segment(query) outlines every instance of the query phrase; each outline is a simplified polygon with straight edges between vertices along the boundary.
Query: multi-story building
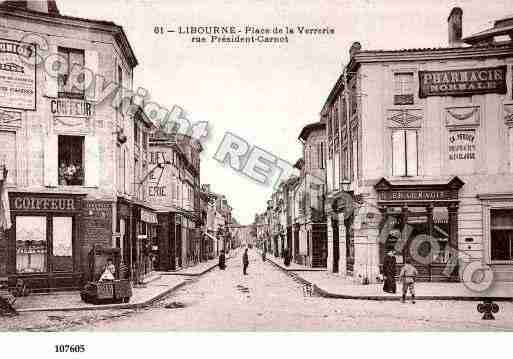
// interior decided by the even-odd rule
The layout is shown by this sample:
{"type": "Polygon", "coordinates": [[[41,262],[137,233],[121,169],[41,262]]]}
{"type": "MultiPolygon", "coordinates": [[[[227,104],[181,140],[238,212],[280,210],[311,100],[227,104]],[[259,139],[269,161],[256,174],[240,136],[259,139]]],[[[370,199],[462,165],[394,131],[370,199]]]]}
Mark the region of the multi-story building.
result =
{"type": "Polygon", "coordinates": [[[301,171],[299,180],[297,200],[299,212],[297,218],[299,226],[299,246],[296,251],[300,254],[297,257],[301,263],[311,267],[326,267],[327,254],[327,246],[326,219],[324,214],[325,170],[325,124],[321,122],[317,122],[305,126],[298,137],[303,146],[303,157],[299,166],[301,171]]]}
{"type": "Polygon", "coordinates": [[[206,207],[203,208],[206,220],[203,233],[206,240],[211,241],[211,245],[213,255],[218,255],[221,250],[228,251],[233,248],[237,244],[232,239],[232,232],[230,228],[237,225],[235,220],[232,216],[232,207],[229,205],[228,200],[225,195],[213,192],[209,184],[202,184],[202,195],[204,195],[206,207]]]}
{"type": "Polygon", "coordinates": [[[139,195],[138,172],[144,170],[148,135],[151,125],[134,106],[116,107],[110,97],[103,99],[99,88],[110,82],[113,96],[120,101],[132,87],[133,69],[138,63],[122,27],[111,22],[85,19],[61,15],[54,1],[5,1],[0,4],[1,31],[0,56],[2,85],[0,91],[0,160],[8,170],[6,182],[10,204],[11,229],[0,231],[0,275],[10,279],[23,278],[33,290],[77,288],[88,278],[88,253],[94,245],[120,248],[121,257],[120,276],[134,278],[150,269],[151,265],[146,260],[141,273],[138,251],[146,231],[144,223],[155,224],[155,214],[139,195]],[[91,83],[79,76],[82,70],[93,74],[91,83]]]}
{"type": "Polygon", "coordinates": [[[193,265],[201,260],[201,254],[203,235],[201,234],[202,218],[200,207],[200,164],[199,155],[202,150],[201,143],[185,135],[181,135],[160,126],[158,131],[154,132],[150,139],[150,168],[147,175],[148,200],[158,212],[158,264],[160,270],[174,270],[193,265]]]}
{"type": "Polygon", "coordinates": [[[373,281],[378,277],[385,252],[395,248],[399,265],[410,259],[418,269],[422,280],[457,280],[470,262],[478,262],[492,268],[497,280],[513,280],[513,135],[512,66],[513,58],[511,30],[513,18],[495,21],[493,28],[462,39],[462,9],[454,8],[448,17],[449,46],[442,48],[391,50],[363,50],[359,43],[354,43],[350,51],[350,60],[331,92],[323,108],[322,115],[327,124],[328,154],[328,198],[331,262],[330,268],[366,281],[373,281]]]}

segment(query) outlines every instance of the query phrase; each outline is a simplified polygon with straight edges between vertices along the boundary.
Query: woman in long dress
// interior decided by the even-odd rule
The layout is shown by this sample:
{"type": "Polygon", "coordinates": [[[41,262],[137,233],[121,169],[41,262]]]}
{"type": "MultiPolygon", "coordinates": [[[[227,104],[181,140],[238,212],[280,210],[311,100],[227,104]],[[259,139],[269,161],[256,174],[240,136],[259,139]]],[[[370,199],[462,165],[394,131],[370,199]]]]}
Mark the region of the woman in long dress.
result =
{"type": "Polygon", "coordinates": [[[391,293],[396,293],[396,282],[395,278],[396,274],[396,259],[393,251],[389,251],[385,257],[383,266],[384,284],[383,288],[384,292],[391,293]]]}

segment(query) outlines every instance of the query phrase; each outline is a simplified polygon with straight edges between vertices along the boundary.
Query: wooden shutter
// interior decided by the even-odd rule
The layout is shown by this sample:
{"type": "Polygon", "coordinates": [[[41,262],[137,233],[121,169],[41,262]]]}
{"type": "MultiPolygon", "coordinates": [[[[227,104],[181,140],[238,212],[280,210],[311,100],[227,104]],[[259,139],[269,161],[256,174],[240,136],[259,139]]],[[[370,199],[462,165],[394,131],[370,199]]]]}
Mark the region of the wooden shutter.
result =
{"type": "Polygon", "coordinates": [[[393,176],[404,176],[406,171],[405,162],[406,157],[405,156],[405,132],[406,131],[402,130],[392,132],[392,154],[393,172],[393,176]]]}
{"type": "Polygon", "coordinates": [[[418,166],[418,162],[417,139],[417,131],[413,130],[408,130],[410,131],[405,131],[406,135],[406,148],[407,176],[417,176],[418,166]]]}
{"type": "Polygon", "coordinates": [[[509,156],[508,161],[509,159],[509,165],[510,173],[513,173],[513,127],[509,127],[508,131],[509,137],[509,156]]]}
{"type": "Polygon", "coordinates": [[[58,136],[53,134],[48,134],[45,140],[44,147],[44,185],[50,187],[57,186],[58,182],[58,136]]]}
{"type": "Polygon", "coordinates": [[[85,136],[84,146],[85,148],[85,185],[91,187],[97,187],[99,184],[100,158],[99,147],[98,140],[96,136],[85,136]]]}
{"type": "MultiPolygon", "coordinates": [[[[94,79],[98,73],[99,63],[98,52],[93,50],[85,50],[85,68],[91,71],[94,79]]],[[[85,95],[87,100],[93,101],[96,99],[95,94],[95,82],[94,80],[86,90],[85,95]]]]}
{"type": "MultiPolygon", "coordinates": [[[[58,88],[58,83],[57,76],[54,77],[50,76],[45,70],[44,74],[45,84],[45,96],[53,98],[57,98],[58,88]]],[[[55,55],[51,58],[53,59],[58,53],[58,48],[57,46],[52,44],[53,45],[49,45],[49,55],[55,55]]]]}

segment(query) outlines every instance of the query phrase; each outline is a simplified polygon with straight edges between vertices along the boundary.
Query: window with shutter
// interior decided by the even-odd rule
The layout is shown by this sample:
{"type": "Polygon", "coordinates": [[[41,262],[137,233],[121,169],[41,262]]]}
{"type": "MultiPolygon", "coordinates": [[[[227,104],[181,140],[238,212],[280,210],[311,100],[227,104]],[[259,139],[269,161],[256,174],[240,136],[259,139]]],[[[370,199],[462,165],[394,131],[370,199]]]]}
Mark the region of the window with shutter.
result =
{"type": "Polygon", "coordinates": [[[392,171],[393,176],[418,176],[418,148],[417,130],[398,130],[392,132],[392,171]]]}
{"type": "Polygon", "coordinates": [[[95,136],[85,136],[85,146],[86,150],[85,155],[85,186],[96,187],[99,185],[99,179],[101,167],[101,162],[99,148],[98,138],[95,136]]]}
{"type": "Polygon", "coordinates": [[[85,82],[80,83],[74,83],[70,77],[74,66],[84,67],[85,63],[85,57],[84,50],[67,48],[63,47],[58,47],[59,56],[66,64],[60,68],[58,79],[58,96],[77,99],[84,99],[84,86],[85,82]]]}

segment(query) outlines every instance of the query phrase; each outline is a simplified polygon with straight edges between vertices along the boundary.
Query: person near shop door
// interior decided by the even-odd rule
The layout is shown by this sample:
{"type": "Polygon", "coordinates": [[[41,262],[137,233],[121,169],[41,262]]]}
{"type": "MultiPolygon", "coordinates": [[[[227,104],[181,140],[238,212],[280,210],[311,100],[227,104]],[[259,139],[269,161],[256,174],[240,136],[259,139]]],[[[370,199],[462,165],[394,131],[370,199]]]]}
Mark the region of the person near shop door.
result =
{"type": "Polygon", "coordinates": [[[224,270],[225,270],[226,266],[226,258],[224,252],[224,250],[221,250],[219,257],[219,269],[224,270]]]}
{"type": "Polygon", "coordinates": [[[246,275],[247,275],[247,269],[249,265],[248,249],[246,247],[242,258],[243,264],[243,274],[246,275]]]}
{"type": "Polygon", "coordinates": [[[384,292],[391,293],[396,293],[396,278],[395,280],[396,272],[396,258],[393,251],[389,251],[385,256],[383,264],[383,269],[384,283],[383,288],[384,292]]]}
{"type": "Polygon", "coordinates": [[[415,303],[415,290],[414,285],[416,278],[418,274],[417,269],[410,263],[411,259],[406,259],[405,264],[401,270],[399,277],[402,283],[402,302],[404,303],[406,300],[407,291],[409,290],[411,294],[412,298],[412,303],[415,303]]]}

